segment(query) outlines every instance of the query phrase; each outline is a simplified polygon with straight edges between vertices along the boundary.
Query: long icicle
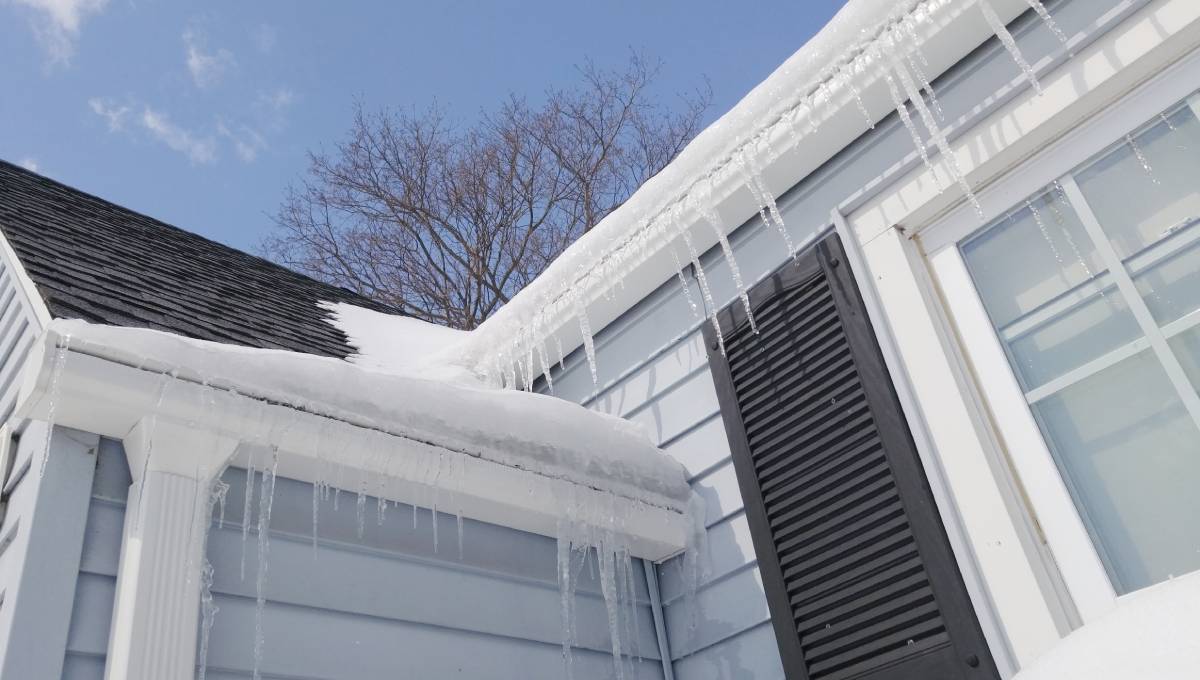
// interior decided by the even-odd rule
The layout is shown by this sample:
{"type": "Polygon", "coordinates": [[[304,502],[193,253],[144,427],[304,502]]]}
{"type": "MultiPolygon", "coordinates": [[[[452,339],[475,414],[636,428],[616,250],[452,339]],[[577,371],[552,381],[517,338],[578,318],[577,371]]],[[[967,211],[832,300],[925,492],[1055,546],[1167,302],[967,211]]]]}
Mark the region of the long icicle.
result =
{"type": "Polygon", "coordinates": [[[62,373],[64,372],[70,343],[70,334],[65,334],[61,345],[56,348],[51,373],[50,393],[42,458],[40,463],[39,474],[39,479],[44,477],[50,454],[50,449],[53,431],[55,426],[55,420],[62,373]]]}
{"type": "Polygon", "coordinates": [[[1063,45],[1066,45],[1069,41],[1068,37],[1061,29],[1044,5],[1040,0],[1026,0],[1026,2],[1038,15],[1042,19],[1043,23],[1047,26],[1063,45]]]}
{"type": "MultiPolygon", "coordinates": [[[[950,172],[952,177],[982,220],[983,212],[975,194],[966,179],[944,133],[938,125],[902,61],[896,59],[894,63],[896,72],[910,100],[916,109],[950,172]]],[[[930,91],[930,98],[933,99],[933,95],[930,91]]]]}
{"type": "Polygon", "coordinates": [[[941,177],[930,160],[926,146],[910,114],[897,86],[895,79],[890,70],[885,70],[884,75],[888,90],[898,115],[909,134],[916,149],[924,165],[933,177],[940,194],[945,190],[941,177]]]}
{"type": "Polygon", "coordinates": [[[985,19],[994,33],[1003,45],[1019,68],[1038,94],[1042,94],[1043,90],[1032,67],[1025,58],[1015,40],[988,0],[978,0],[981,11],[985,19]]]}
{"type": "Polygon", "coordinates": [[[258,556],[256,588],[255,631],[253,654],[253,680],[261,680],[261,667],[265,645],[264,622],[266,595],[265,591],[269,564],[269,531],[278,462],[278,449],[273,447],[271,465],[263,471],[262,484],[257,527],[258,531],[258,556]]]}
{"type": "Polygon", "coordinates": [[[713,201],[712,180],[706,186],[705,194],[697,199],[698,211],[709,224],[716,233],[740,299],[746,312],[748,321],[753,333],[758,333],[746,287],[743,279],[733,250],[715,208],[713,201]]]}
{"type": "Polygon", "coordinates": [[[594,342],[585,304],[583,300],[582,291],[577,288],[573,291],[573,305],[582,336],[586,356],[594,387],[598,385],[598,375],[594,342]]]}
{"type": "Polygon", "coordinates": [[[683,272],[684,267],[677,253],[673,243],[667,247],[672,257],[678,279],[687,303],[696,319],[702,318],[699,308],[691,292],[690,286],[683,272]]]}
{"type": "Polygon", "coordinates": [[[721,355],[725,357],[725,343],[719,320],[716,313],[717,309],[715,301],[711,293],[707,278],[699,259],[699,255],[686,225],[682,219],[682,205],[677,205],[673,211],[672,218],[678,234],[682,237],[697,279],[705,304],[705,311],[713,326],[721,355]]]}

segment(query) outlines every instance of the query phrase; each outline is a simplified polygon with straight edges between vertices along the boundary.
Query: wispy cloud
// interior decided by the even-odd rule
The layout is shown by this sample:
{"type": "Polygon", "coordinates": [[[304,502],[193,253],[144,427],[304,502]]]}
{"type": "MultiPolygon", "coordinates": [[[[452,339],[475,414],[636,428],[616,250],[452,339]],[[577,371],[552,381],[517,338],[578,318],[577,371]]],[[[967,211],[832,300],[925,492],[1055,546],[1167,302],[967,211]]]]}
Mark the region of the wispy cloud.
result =
{"type": "Polygon", "coordinates": [[[183,154],[194,164],[208,164],[216,161],[216,141],[211,135],[201,136],[176,124],[164,113],[155,110],[146,106],[138,120],[141,126],[149,133],[151,137],[164,144],[169,148],[183,154]]]}
{"type": "Polygon", "coordinates": [[[31,25],[36,37],[48,54],[51,64],[67,65],[74,52],[75,42],[79,36],[84,17],[101,12],[107,4],[107,0],[6,0],[12,4],[25,7],[32,11],[31,25]]]}
{"type": "Polygon", "coordinates": [[[19,165],[24,168],[33,172],[39,172],[40,166],[37,160],[31,157],[24,157],[19,161],[19,165]]]}
{"type": "Polygon", "coordinates": [[[131,112],[131,107],[116,103],[112,99],[103,97],[95,97],[88,100],[89,106],[93,112],[106,120],[110,132],[115,132],[124,129],[125,122],[131,112]]]}
{"type": "Polygon", "coordinates": [[[269,54],[273,52],[278,42],[278,34],[277,30],[274,26],[267,24],[261,24],[251,32],[251,37],[257,50],[263,54],[269,54]]]}
{"type": "Polygon", "coordinates": [[[254,162],[257,158],[259,153],[267,148],[266,139],[257,131],[245,125],[238,125],[233,130],[222,121],[218,121],[217,126],[218,134],[227,139],[233,144],[236,154],[243,162],[248,163],[254,162]]]}
{"type": "Polygon", "coordinates": [[[197,28],[189,27],[183,32],[182,37],[185,49],[186,63],[188,69],[196,86],[203,89],[219,84],[226,74],[236,66],[236,61],[232,52],[224,48],[220,48],[213,52],[207,52],[206,36],[197,28]]]}

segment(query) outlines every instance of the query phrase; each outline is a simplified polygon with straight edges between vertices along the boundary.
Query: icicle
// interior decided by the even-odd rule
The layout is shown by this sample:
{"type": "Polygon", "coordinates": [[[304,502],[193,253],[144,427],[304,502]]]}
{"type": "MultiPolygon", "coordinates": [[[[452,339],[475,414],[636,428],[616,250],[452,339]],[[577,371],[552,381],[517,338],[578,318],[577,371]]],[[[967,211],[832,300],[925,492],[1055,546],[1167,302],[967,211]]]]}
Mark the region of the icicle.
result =
{"type": "Polygon", "coordinates": [[[897,112],[904,126],[907,130],[924,165],[934,178],[939,194],[944,191],[944,185],[940,176],[931,162],[924,142],[915,124],[910,115],[898,88],[895,79],[889,71],[885,71],[884,75],[887,86],[897,112]]]}
{"type": "Polygon", "coordinates": [[[551,375],[551,368],[549,363],[545,346],[543,341],[539,340],[537,343],[537,352],[540,364],[540,367],[548,388],[553,394],[553,379],[551,375]]]}
{"type": "Polygon", "coordinates": [[[554,338],[557,352],[558,363],[560,370],[565,370],[565,359],[563,347],[561,339],[556,335],[554,338]]]}
{"type": "Polygon", "coordinates": [[[567,680],[573,680],[573,656],[570,631],[572,625],[571,608],[571,541],[569,528],[565,525],[564,520],[560,518],[558,522],[557,534],[557,574],[560,593],[560,621],[563,633],[561,642],[562,646],[562,653],[567,680]]]}
{"type": "Polygon", "coordinates": [[[357,496],[356,503],[356,537],[361,540],[363,538],[365,529],[365,505],[366,501],[365,486],[365,481],[360,486],[357,496]]]}
{"type": "Polygon", "coordinates": [[[1162,184],[1155,175],[1153,170],[1146,156],[1143,151],[1131,135],[1126,135],[1125,140],[1127,144],[1131,149],[1144,172],[1155,185],[1162,184]]]}
{"type": "Polygon", "coordinates": [[[245,482],[243,512],[242,517],[242,545],[240,567],[240,580],[245,581],[245,567],[247,543],[254,490],[255,469],[253,455],[255,450],[251,449],[247,455],[247,465],[245,482]]]}
{"type": "MultiPolygon", "coordinates": [[[[205,556],[201,568],[201,625],[198,657],[199,663],[198,680],[205,680],[207,668],[207,656],[212,626],[219,609],[215,604],[212,591],[214,568],[205,556]]],[[[223,521],[225,499],[230,488],[229,484],[217,478],[213,483],[206,505],[206,512],[204,516],[204,536],[202,540],[200,554],[207,555],[208,528],[211,524],[214,505],[220,506],[220,515],[223,521]]]]}
{"type": "Polygon", "coordinates": [[[615,556],[611,536],[606,540],[602,540],[600,546],[599,567],[602,595],[605,603],[612,648],[612,653],[617,680],[623,680],[625,676],[623,664],[621,663],[622,649],[620,630],[618,619],[619,611],[619,603],[617,599],[615,571],[615,556]]]}
{"type": "Polygon", "coordinates": [[[39,472],[39,479],[44,477],[50,454],[51,441],[54,427],[62,373],[64,372],[68,354],[71,336],[65,333],[62,338],[62,344],[56,348],[52,365],[46,426],[43,451],[39,472]]]}
{"type": "Polygon", "coordinates": [[[1001,20],[988,0],[978,0],[981,11],[990,27],[1038,94],[1042,94],[1043,90],[1032,67],[1022,54],[1014,38],[1001,20]]]}
{"type": "Polygon", "coordinates": [[[412,506],[412,527],[415,531],[418,527],[418,505],[414,502],[412,506]]]}
{"type": "Polygon", "coordinates": [[[212,592],[214,569],[208,559],[204,559],[201,572],[201,628],[198,654],[199,660],[199,667],[197,675],[197,680],[206,680],[207,666],[207,659],[212,627],[219,609],[215,604],[212,592]]]}
{"type": "Polygon", "coordinates": [[[463,537],[464,533],[464,516],[460,507],[456,512],[457,545],[458,549],[458,554],[460,562],[464,559],[464,541],[463,537]]]}
{"type": "Polygon", "coordinates": [[[790,257],[795,258],[797,253],[790,235],[779,212],[774,196],[766,186],[760,170],[752,158],[748,158],[743,150],[736,155],[737,162],[747,186],[751,191],[759,205],[760,216],[765,224],[772,224],[785,242],[790,257]]]}
{"type": "Polygon", "coordinates": [[[1028,6],[1034,9],[1043,22],[1053,33],[1064,46],[1069,42],[1067,35],[1060,29],[1057,23],[1040,0],[1026,0],[1028,6]]]}
{"type": "Polygon", "coordinates": [[[713,204],[712,180],[710,180],[705,189],[705,193],[698,201],[699,211],[716,233],[740,299],[745,310],[750,327],[753,333],[757,334],[758,330],[754,318],[745,284],[743,279],[733,250],[713,204]]]}
{"type": "Polygon", "coordinates": [[[257,528],[258,534],[258,559],[256,583],[256,599],[253,680],[259,680],[265,641],[263,622],[265,607],[265,589],[267,580],[269,561],[269,530],[278,461],[278,449],[273,447],[271,466],[263,471],[257,528]]]}
{"type": "MultiPolygon", "coordinates": [[[[1087,276],[1089,281],[1096,278],[1066,225],[1066,219],[1055,205],[1052,198],[1049,203],[1065,239],[1075,258],[1087,276]]],[[[1063,188],[1059,182],[1055,179],[1053,186],[1059,200],[1063,201],[1065,205],[1070,205],[1063,188]]],[[[1099,285],[1099,294],[1102,298],[1106,298],[1103,285],[1099,285]]]]}
{"type": "Polygon", "coordinates": [[[1060,267],[1064,267],[1065,263],[1054,242],[1049,232],[1040,212],[1032,200],[1027,200],[1025,203],[1026,208],[1029,209],[1042,236],[1050,249],[1053,256],[1060,267]]]}
{"type": "MultiPolygon", "coordinates": [[[[923,71],[913,58],[911,52],[907,58],[907,63],[913,74],[917,76],[922,88],[929,95],[929,103],[933,108],[933,112],[936,116],[937,120],[944,122],[945,119],[944,112],[935,94],[931,83],[923,71]]],[[[920,50],[917,46],[915,50],[917,54],[920,54],[920,50]]]]}
{"type": "Polygon", "coordinates": [[[676,269],[676,273],[686,300],[693,314],[697,318],[702,318],[698,307],[692,295],[689,284],[683,272],[683,265],[680,260],[673,244],[670,244],[669,249],[671,255],[676,269]]]}
{"type": "Polygon", "coordinates": [[[852,74],[844,78],[845,83],[851,92],[859,111],[862,115],[871,130],[875,130],[875,123],[864,102],[860,91],[854,83],[852,74]]]}
{"type": "Polygon", "coordinates": [[[582,291],[577,288],[573,290],[573,303],[581,332],[586,355],[594,386],[598,385],[598,376],[594,343],[585,305],[583,301],[582,291]]]}
{"type": "Polygon", "coordinates": [[[321,482],[313,482],[312,489],[312,546],[314,559],[316,558],[318,545],[318,523],[319,503],[321,491],[321,482]]]}
{"type": "Polygon", "coordinates": [[[710,319],[716,335],[721,355],[725,357],[725,346],[723,334],[717,314],[717,306],[712,295],[705,273],[699,259],[699,255],[691,237],[690,232],[681,217],[682,206],[677,205],[672,216],[678,234],[682,237],[699,285],[705,305],[705,315],[710,319]]]}
{"type": "MultiPolygon", "coordinates": [[[[984,219],[984,214],[975,194],[967,181],[943,131],[938,126],[920,93],[903,63],[896,61],[894,65],[898,76],[907,94],[920,115],[954,180],[972,205],[980,219],[984,219]]],[[[929,98],[934,99],[931,92],[929,98]]]]}
{"type": "Polygon", "coordinates": [[[438,553],[438,513],[437,508],[439,499],[440,485],[439,486],[444,460],[444,454],[439,453],[433,483],[433,500],[431,508],[432,532],[434,553],[438,553]]]}

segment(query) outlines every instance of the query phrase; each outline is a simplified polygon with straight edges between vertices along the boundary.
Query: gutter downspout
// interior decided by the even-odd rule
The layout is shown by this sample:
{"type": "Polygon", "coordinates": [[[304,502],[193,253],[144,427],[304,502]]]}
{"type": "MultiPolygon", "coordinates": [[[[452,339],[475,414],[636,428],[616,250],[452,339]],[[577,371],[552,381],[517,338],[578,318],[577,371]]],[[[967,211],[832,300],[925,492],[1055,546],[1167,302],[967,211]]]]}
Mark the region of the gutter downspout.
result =
{"type": "Polygon", "coordinates": [[[643,564],[655,630],[663,671],[664,680],[674,680],[672,658],[670,652],[657,573],[657,564],[643,559],[643,564]]]}

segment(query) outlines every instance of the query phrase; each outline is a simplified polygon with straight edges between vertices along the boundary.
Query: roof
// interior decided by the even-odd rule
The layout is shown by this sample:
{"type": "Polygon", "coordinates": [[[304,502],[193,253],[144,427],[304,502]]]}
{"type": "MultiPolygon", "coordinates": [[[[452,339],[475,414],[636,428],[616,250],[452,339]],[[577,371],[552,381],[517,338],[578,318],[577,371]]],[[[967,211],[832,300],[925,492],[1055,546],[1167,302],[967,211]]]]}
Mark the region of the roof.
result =
{"type": "Polygon", "coordinates": [[[0,228],[55,318],[78,318],[92,323],[156,329],[202,340],[344,358],[355,351],[344,333],[330,322],[330,311],[317,305],[323,301],[347,303],[389,313],[399,312],[348,290],[320,282],[276,264],[124,208],[0,160],[0,228]]]}

